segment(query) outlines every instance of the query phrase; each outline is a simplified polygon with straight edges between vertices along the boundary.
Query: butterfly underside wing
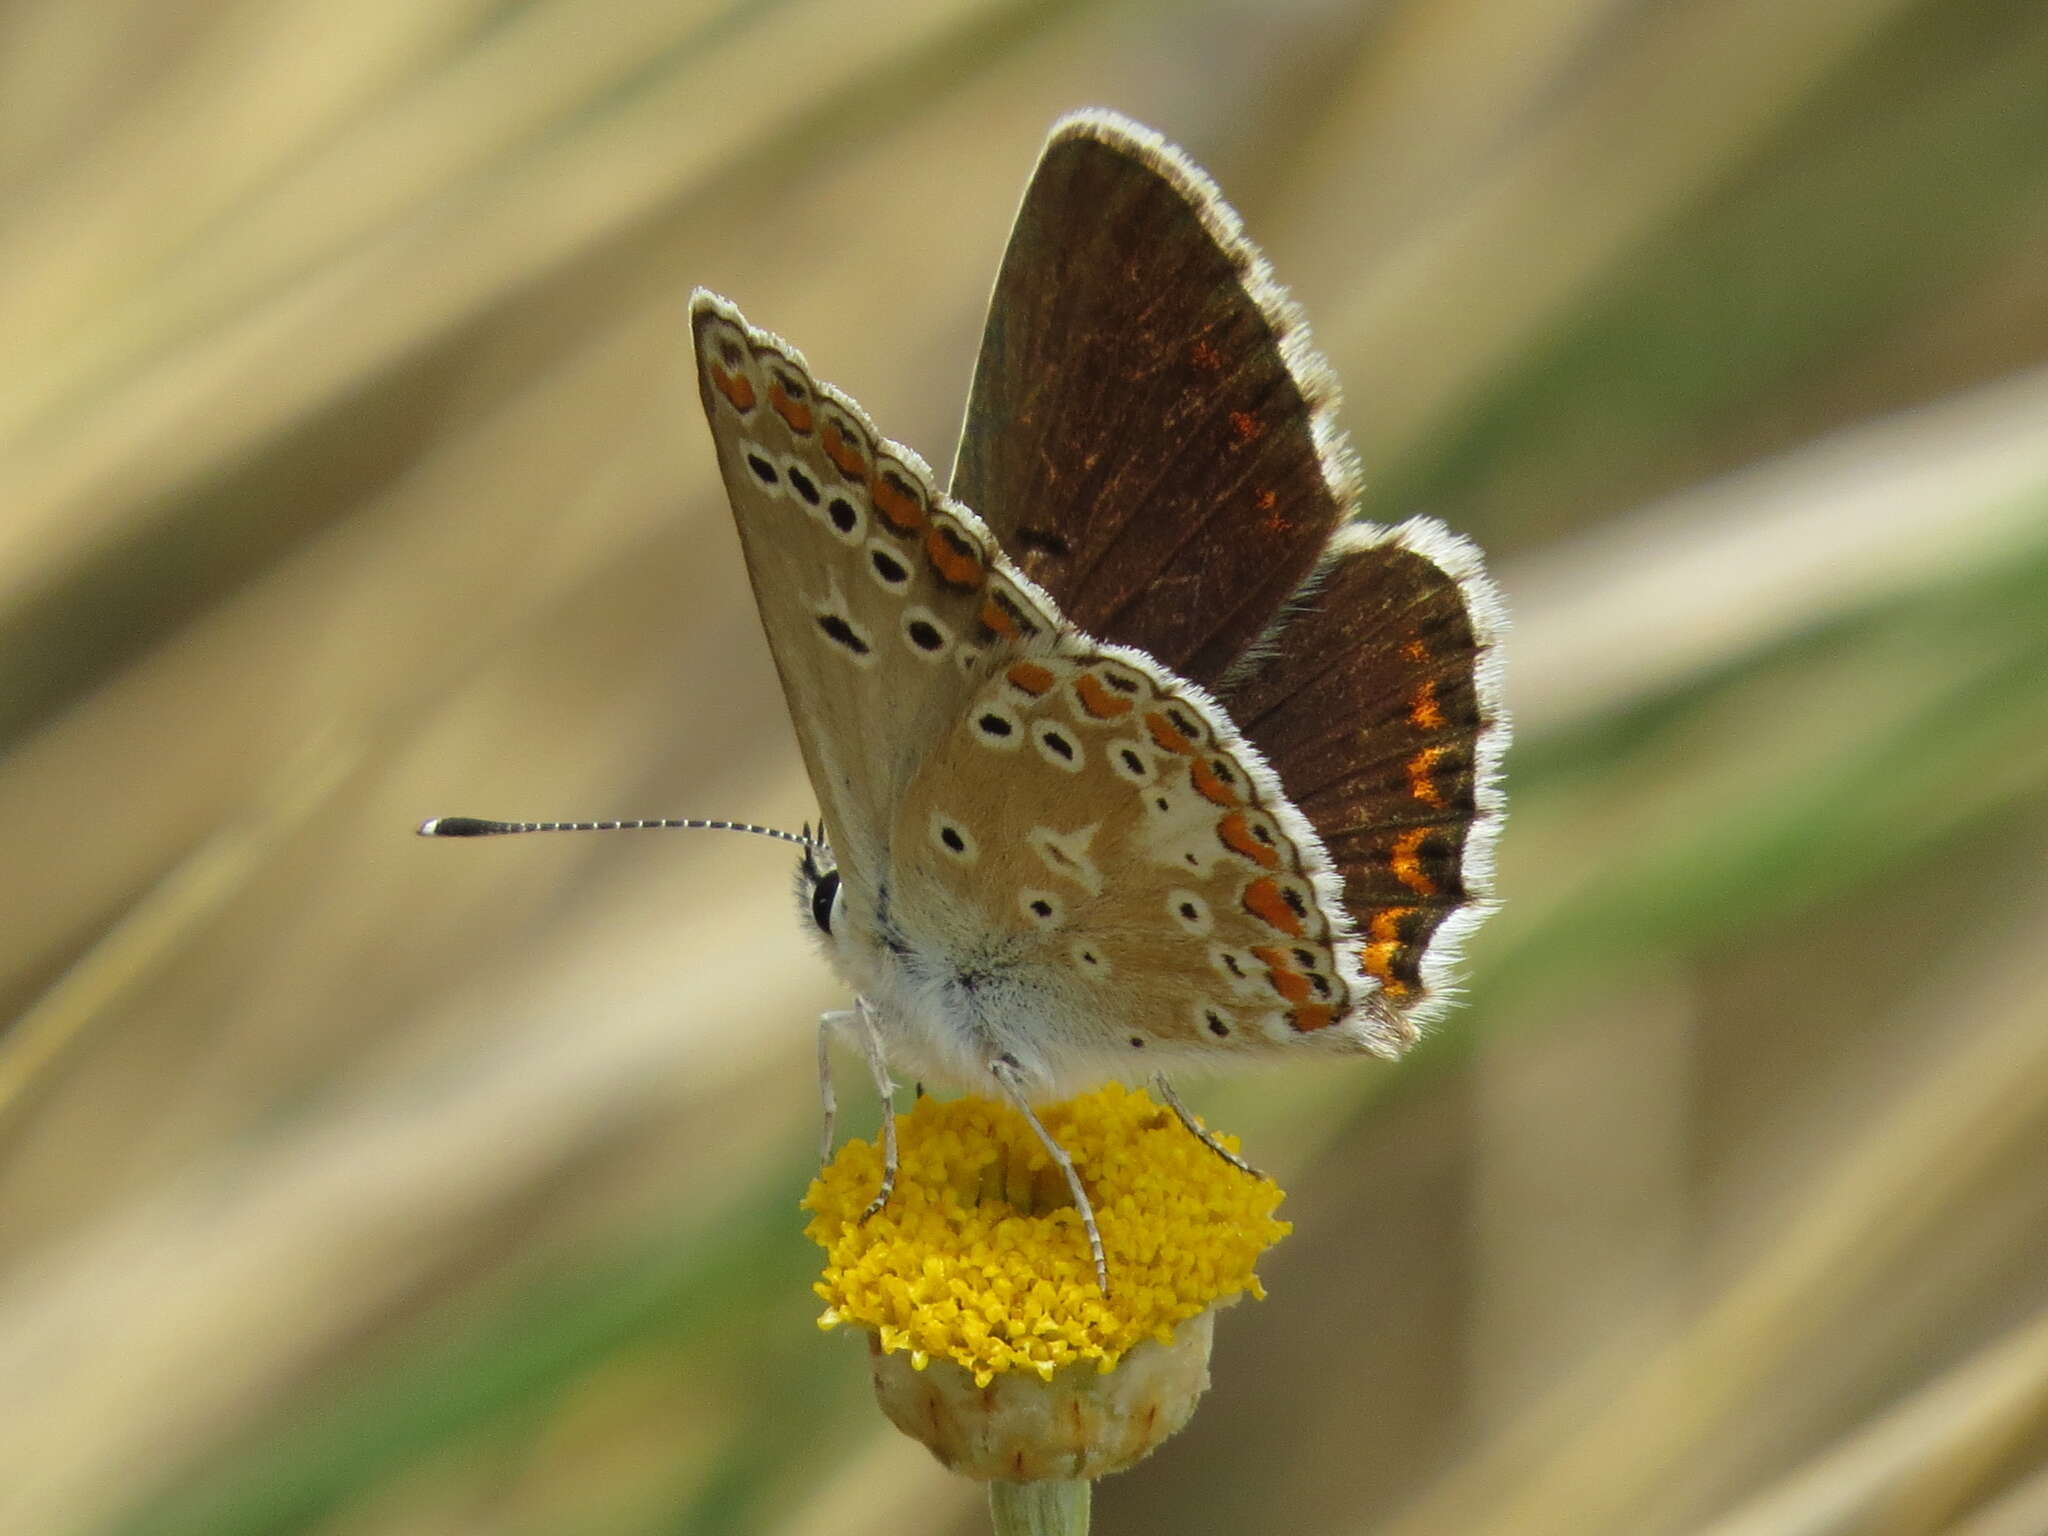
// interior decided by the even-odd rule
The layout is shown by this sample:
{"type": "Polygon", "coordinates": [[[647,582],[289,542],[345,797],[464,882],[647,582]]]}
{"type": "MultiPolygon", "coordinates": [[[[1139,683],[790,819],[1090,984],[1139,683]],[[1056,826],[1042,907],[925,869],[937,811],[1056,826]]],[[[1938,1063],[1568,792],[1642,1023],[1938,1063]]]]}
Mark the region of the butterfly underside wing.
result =
{"type": "Polygon", "coordinates": [[[1010,1056],[1038,1096],[1168,1068],[1322,1048],[1397,1054],[1441,993],[1455,941],[1485,907],[1484,847],[1498,813],[1490,782],[1503,736],[1490,648],[1500,621],[1472,549],[1426,521],[1391,530],[1349,523],[1350,463],[1329,417],[1335,389],[1230,213],[1198,171],[1144,130],[1102,113],[1059,124],[1029,189],[992,307],[951,497],[792,349],[705,292],[692,303],[700,386],[759,606],[843,884],[827,952],[874,1011],[892,1057],[919,1074],[984,1087],[991,1060],[1010,1056]]]}

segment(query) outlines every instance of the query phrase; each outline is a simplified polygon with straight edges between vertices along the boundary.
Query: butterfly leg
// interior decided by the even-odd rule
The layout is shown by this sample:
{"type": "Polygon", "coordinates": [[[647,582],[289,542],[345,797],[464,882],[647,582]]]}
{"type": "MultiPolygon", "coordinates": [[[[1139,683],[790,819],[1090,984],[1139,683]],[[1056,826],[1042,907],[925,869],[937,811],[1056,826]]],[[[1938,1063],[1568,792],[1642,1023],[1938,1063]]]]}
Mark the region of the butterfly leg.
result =
{"type": "Polygon", "coordinates": [[[882,1037],[874,1019],[872,1006],[863,998],[857,999],[852,1018],[858,1025],[858,1041],[869,1066],[882,1108],[883,1174],[880,1191],[858,1219],[864,1223],[884,1209],[892,1196],[899,1164],[894,1105],[895,1084],[889,1073],[882,1037]]]}
{"type": "Polygon", "coordinates": [[[833,1155],[837,1106],[829,1050],[831,1036],[835,1031],[844,1029],[850,1017],[847,1012],[827,1012],[820,1015],[818,1025],[817,1053],[822,1122],[819,1160],[821,1167],[829,1163],[833,1155]]]}
{"type": "Polygon", "coordinates": [[[869,1066],[883,1107],[881,1138],[884,1155],[883,1182],[879,1193],[859,1218],[863,1223],[885,1207],[892,1195],[898,1169],[893,1082],[889,1075],[880,1035],[873,1021],[871,1006],[863,999],[857,999],[857,1009],[829,1011],[819,1016],[818,1061],[823,1120],[820,1155],[821,1166],[832,1158],[837,1105],[830,1063],[829,1044],[833,1033],[847,1034],[860,1049],[869,1066]]]}
{"type": "Polygon", "coordinates": [[[1015,1058],[1005,1054],[989,1063],[989,1073],[1003,1089],[1013,1107],[1022,1114],[1063,1174],[1087,1238],[1100,1291],[1106,1298],[1111,1290],[1105,1253],[1092,1205],[1070,1156],[1046,1130],[1035,1114],[1023,1088],[1024,1072],[1015,1058]]]}
{"type": "Polygon", "coordinates": [[[1253,1177],[1270,1182],[1268,1176],[1222,1145],[1220,1141],[1200,1123],[1184,1105],[1166,1077],[1162,1074],[1155,1077],[1155,1083],[1165,1101],[1188,1131],[1220,1158],[1231,1166],[1253,1177]]]}

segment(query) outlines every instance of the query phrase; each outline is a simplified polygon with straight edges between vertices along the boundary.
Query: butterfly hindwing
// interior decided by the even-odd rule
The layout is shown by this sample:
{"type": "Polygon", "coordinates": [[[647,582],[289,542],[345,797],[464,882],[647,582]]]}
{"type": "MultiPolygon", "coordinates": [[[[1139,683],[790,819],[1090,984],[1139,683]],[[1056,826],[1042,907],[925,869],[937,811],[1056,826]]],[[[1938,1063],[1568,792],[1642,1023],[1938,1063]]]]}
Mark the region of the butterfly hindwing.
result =
{"type": "Polygon", "coordinates": [[[1012,649],[911,784],[898,824],[895,860],[901,917],[924,931],[972,932],[981,946],[965,969],[1028,981],[1031,994],[1061,999],[1048,1013],[1060,1035],[1054,1070],[1084,1058],[1095,1073],[1132,1075],[1197,1058],[1325,1047],[1397,1051],[1397,1032],[1383,1012],[1366,1006],[1378,989],[1361,973],[1359,941],[1340,901],[1341,883],[1310,824],[1290,806],[1268,764],[1203,691],[1129,648],[1102,646],[1068,630],[1053,644],[1012,649]]]}
{"type": "Polygon", "coordinates": [[[1113,114],[1091,111],[1056,124],[1024,196],[991,303],[952,483],[953,495],[976,509],[1021,570],[1051,594],[1074,625],[1101,640],[1138,647],[1181,676],[1213,684],[1309,573],[1353,496],[1354,470],[1332,422],[1335,380],[1310,347],[1301,321],[1206,175],[1155,134],[1113,114]]]}
{"type": "Polygon", "coordinates": [[[1431,520],[1417,519],[1394,529],[1356,523],[1340,532],[1313,582],[1255,656],[1222,690],[1224,703],[1245,733],[1284,769],[1290,796],[1318,833],[1343,878],[1343,904],[1363,939],[1362,966],[1413,1025],[1422,1023],[1442,1000],[1458,941],[1490,910],[1492,845],[1502,813],[1495,780],[1508,729],[1498,679],[1502,610],[1475,548],[1431,520]]]}

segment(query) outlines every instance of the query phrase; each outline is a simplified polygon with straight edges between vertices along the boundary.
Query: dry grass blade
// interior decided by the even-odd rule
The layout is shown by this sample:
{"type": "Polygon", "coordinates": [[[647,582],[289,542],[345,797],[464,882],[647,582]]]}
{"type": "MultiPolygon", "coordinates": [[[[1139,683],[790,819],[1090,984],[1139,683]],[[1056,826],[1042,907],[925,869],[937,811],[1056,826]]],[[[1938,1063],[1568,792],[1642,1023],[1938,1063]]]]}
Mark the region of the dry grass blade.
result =
{"type": "MultiPolygon", "coordinates": [[[[1901,1038],[1919,1028],[1916,1016],[1939,1006],[1958,1033],[1942,1053],[1901,1084],[1892,1104],[1796,1186],[1773,1218],[1778,1230],[1694,1319],[1661,1343],[1628,1337],[1586,1368],[1397,1520],[1375,1528],[1381,1536],[1412,1536],[1443,1530],[1524,1535],[1640,1531],[1674,1469],[1703,1454],[1801,1353],[1823,1319],[1867,1294],[1889,1265],[1924,1241],[1939,1221],[1997,1168],[2037,1146],[2048,1117],[2048,1035],[2039,1028],[2038,999],[2048,987],[2041,951],[2029,942],[1971,958],[1992,964],[1989,974],[1952,976],[1907,1007],[1891,1026],[1901,1038]]],[[[2030,909],[2037,924],[2048,912],[2038,897],[2030,909]]]]}
{"type": "Polygon", "coordinates": [[[2007,1519],[1987,1510],[1962,1526],[1952,1524],[1963,1494],[1980,1481],[1984,1466],[2031,1432],[2037,1433],[2048,1416],[2048,1313],[2040,1314],[2015,1328],[1925,1388],[1888,1407],[1876,1421],[1830,1448],[1822,1458],[1757,1497],[1743,1508],[1701,1529],[1698,1536],[1820,1536],[1851,1528],[1875,1531],[1976,1530],[1985,1519],[2007,1519]]]}
{"type": "Polygon", "coordinates": [[[1513,587],[1530,616],[1513,635],[1518,721],[1536,732],[1560,729],[1652,697],[1785,637],[2010,557],[2036,540],[2048,511],[2048,443],[2033,425],[2048,417],[2048,371],[2038,371],[1830,436],[1812,446],[1696,486],[1519,565],[1513,587]]]}
{"type": "Polygon", "coordinates": [[[1586,77],[1579,87],[1503,142],[1477,175],[1475,186],[1438,218],[1421,220],[1370,276],[1347,312],[1325,325],[1355,397],[1374,404],[1369,440],[1376,462],[1399,461],[1442,431],[1468,401],[1514,367],[1565,315],[1582,306],[1613,261],[1735,170],[1806,96],[1907,7],[1905,0],[1828,0],[1789,11],[1766,0],[1742,0],[1732,5],[1668,7],[1614,27],[1605,50],[1567,64],[1586,77]],[[1434,298],[1449,288],[1485,307],[1468,314],[1452,346],[1433,328],[1434,298]]]}
{"type": "Polygon", "coordinates": [[[2048,372],[2048,14],[2022,0],[1141,6],[926,0],[906,6],[475,0],[0,6],[0,823],[8,828],[0,1128],[0,1527],[42,1535],[221,1536],[980,1530],[986,1517],[874,1424],[856,1361],[814,1337],[795,1199],[812,1139],[808,1018],[837,1000],[791,930],[785,862],[760,839],[416,841],[426,814],[813,816],[691,395],[683,313],[693,283],[729,291],[902,437],[943,463],[1006,222],[1050,117],[1097,101],[1154,121],[1217,173],[1344,375],[1375,518],[1433,512],[1486,546],[1515,612],[1506,906],[1475,947],[1472,1003],[1403,1070],[1244,1082],[1196,1102],[1285,1174],[1297,1231],[1219,1338],[1215,1392],[1184,1438],[1098,1496],[1102,1529],[1926,1536],[2047,1530],[2042,1454],[2041,850],[2048,847],[2048,372]]]}
{"type": "Polygon", "coordinates": [[[2029,1536],[2048,1527],[2048,1466],[2008,1489],[2001,1496],[1947,1527],[1945,1536],[2029,1536]]]}

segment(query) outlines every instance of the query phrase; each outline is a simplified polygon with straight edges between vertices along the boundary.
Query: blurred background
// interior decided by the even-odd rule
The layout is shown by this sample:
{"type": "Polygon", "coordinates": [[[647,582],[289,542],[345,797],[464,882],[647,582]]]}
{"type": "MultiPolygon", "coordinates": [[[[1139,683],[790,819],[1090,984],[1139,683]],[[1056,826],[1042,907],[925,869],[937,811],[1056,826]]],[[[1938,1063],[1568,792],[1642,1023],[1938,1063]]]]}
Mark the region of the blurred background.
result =
{"type": "MultiPolygon", "coordinates": [[[[812,1018],[840,998],[792,911],[786,849],[712,834],[433,844],[410,835],[422,816],[726,816],[794,825],[813,813],[691,387],[684,312],[694,283],[728,293],[941,468],[949,462],[988,286],[1045,127],[1073,106],[1115,105],[1183,142],[1238,206],[1343,377],[1374,518],[1434,512],[1487,547],[1516,617],[1503,912],[1473,946],[1469,1005],[1408,1062],[1190,1085],[1190,1097],[1284,1180],[1296,1233],[1263,1268],[1272,1299],[1225,1315],[1209,1401],[1185,1435],[1097,1495],[1105,1532],[2041,1536],[2048,1524],[2048,11],[2033,0],[1385,0],[1381,4],[494,0],[17,0],[0,6],[0,954],[0,1531],[128,1536],[979,1532],[982,1498],[881,1422],[856,1341],[818,1334],[799,1211],[816,1132],[812,1018]]],[[[846,1063],[846,1127],[874,1124],[846,1063]]]]}

